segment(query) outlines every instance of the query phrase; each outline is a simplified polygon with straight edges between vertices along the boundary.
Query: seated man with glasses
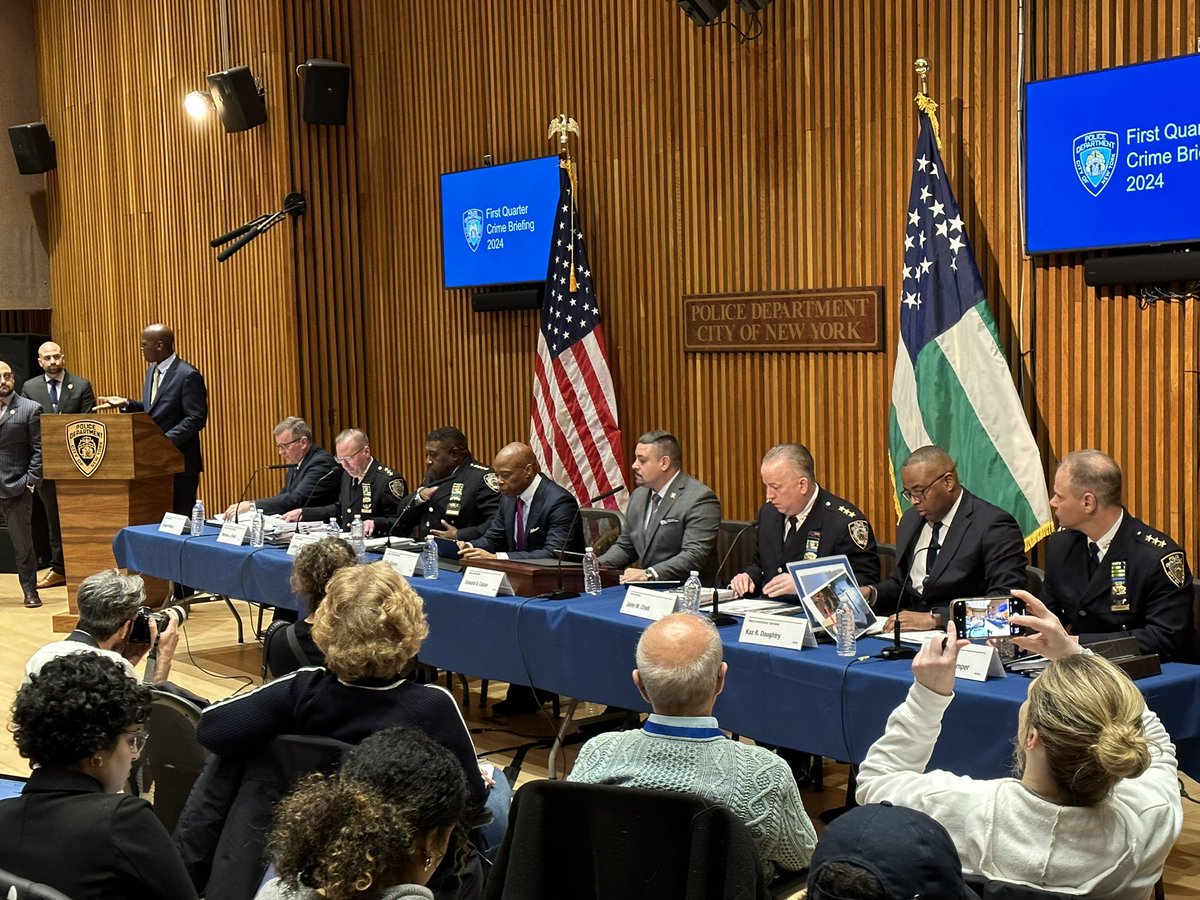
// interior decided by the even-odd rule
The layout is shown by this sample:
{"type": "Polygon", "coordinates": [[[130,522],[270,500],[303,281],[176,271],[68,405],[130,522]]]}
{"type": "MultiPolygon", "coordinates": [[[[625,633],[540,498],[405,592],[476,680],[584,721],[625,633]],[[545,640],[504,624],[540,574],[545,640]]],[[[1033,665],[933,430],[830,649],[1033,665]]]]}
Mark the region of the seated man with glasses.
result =
{"type": "Polygon", "coordinates": [[[324,505],[305,505],[290,510],[283,515],[284,521],[324,521],[335,518],[343,531],[348,530],[355,516],[361,516],[364,528],[364,536],[369,537],[378,529],[381,533],[387,530],[400,513],[402,500],[408,493],[407,481],[400,475],[373,459],[367,437],[363,431],[351,428],[343,430],[335,440],[335,460],[344,468],[337,502],[324,505]]]}
{"type": "Polygon", "coordinates": [[[297,417],[286,417],[274,427],[274,444],[283,464],[293,466],[286,471],[282,491],[273,497],[231,504],[224,512],[224,519],[232,520],[237,516],[247,514],[252,504],[266,515],[280,515],[290,510],[309,505],[323,506],[337,501],[340,480],[331,474],[338,470],[338,465],[333,456],[314,442],[312,430],[304,419],[297,417]]]}
{"type": "MultiPolygon", "coordinates": [[[[960,598],[1007,594],[1014,589],[1024,589],[1027,582],[1023,535],[1013,516],[969,493],[959,481],[955,463],[946,451],[933,445],[914,450],[901,466],[902,496],[913,504],[901,517],[897,534],[897,562],[889,578],[863,591],[877,613],[899,615],[901,630],[919,631],[945,627],[950,601],[960,598]]],[[[890,619],[885,630],[893,628],[890,619]]]]}

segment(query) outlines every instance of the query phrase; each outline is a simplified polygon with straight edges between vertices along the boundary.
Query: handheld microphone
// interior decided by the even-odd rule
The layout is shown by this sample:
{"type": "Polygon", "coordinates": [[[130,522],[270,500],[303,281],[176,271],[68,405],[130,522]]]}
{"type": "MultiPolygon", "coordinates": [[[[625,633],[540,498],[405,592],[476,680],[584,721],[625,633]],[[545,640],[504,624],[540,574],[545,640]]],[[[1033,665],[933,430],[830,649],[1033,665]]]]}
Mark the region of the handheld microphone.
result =
{"type": "Polygon", "coordinates": [[[722,581],[721,575],[727,562],[744,534],[758,527],[758,522],[756,521],[748,524],[739,530],[727,549],[719,564],[713,579],[712,592],[713,609],[709,616],[714,625],[719,626],[736,624],[736,620],[732,616],[720,614],[718,597],[719,587],[722,581]]]}
{"type": "Polygon", "coordinates": [[[210,241],[210,247],[215,248],[242,236],[255,228],[267,218],[267,215],[262,215],[241,226],[233,229],[215,238],[210,241]]]}
{"type": "MultiPolygon", "coordinates": [[[[913,565],[917,553],[926,552],[930,549],[928,545],[923,548],[913,550],[910,556],[908,570],[902,583],[901,589],[893,619],[893,645],[883,648],[879,655],[883,660],[901,660],[914,658],[917,652],[914,648],[902,645],[900,637],[901,632],[900,613],[904,606],[905,594],[911,582],[913,565]]],[[[919,537],[920,530],[919,528],[913,542],[914,546],[919,537]]]]}
{"type": "MultiPolygon", "coordinates": [[[[563,589],[563,560],[566,555],[579,555],[565,549],[559,552],[557,566],[557,585],[555,590],[539,596],[539,599],[563,600],[576,598],[580,596],[578,592],[563,589]]],[[[595,503],[613,496],[625,489],[625,485],[621,484],[616,487],[588,499],[586,503],[589,507],[595,503]]],[[[568,539],[573,535],[575,527],[581,516],[583,506],[579,506],[568,530],[568,539]]]]}
{"type": "Polygon", "coordinates": [[[285,463],[287,464],[276,464],[261,466],[254,470],[254,471],[246,483],[235,507],[235,523],[240,522],[240,505],[245,499],[245,497],[256,476],[263,471],[269,470],[292,469],[297,468],[296,464],[285,463]]]}

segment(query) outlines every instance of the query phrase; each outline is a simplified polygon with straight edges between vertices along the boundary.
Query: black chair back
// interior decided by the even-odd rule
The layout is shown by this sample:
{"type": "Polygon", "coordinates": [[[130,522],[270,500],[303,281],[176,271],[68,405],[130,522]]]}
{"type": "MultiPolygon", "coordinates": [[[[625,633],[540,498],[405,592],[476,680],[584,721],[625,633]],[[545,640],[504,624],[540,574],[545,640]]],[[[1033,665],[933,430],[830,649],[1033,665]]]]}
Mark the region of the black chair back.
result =
{"type": "Polygon", "coordinates": [[[880,581],[886,580],[890,576],[896,565],[896,550],[895,545],[884,543],[877,543],[876,552],[880,562],[880,581]]]}
{"type": "Polygon", "coordinates": [[[606,550],[617,540],[625,526],[625,518],[621,511],[595,508],[581,508],[580,515],[583,532],[584,545],[592,547],[598,556],[606,550]]]}
{"type": "MultiPolygon", "coordinates": [[[[734,543],[751,522],[743,520],[723,519],[720,523],[716,543],[703,577],[718,579],[720,588],[727,585],[735,575],[746,570],[754,557],[756,534],[748,531],[734,547],[734,543]],[[725,560],[724,567],[718,572],[722,560],[725,560]],[[727,552],[730,558],[725,559],[727,552]]],[[[704,580],[705,585],[712,584],[711,580],[704,580]]]]}
{"type": "Polygon", "coordinates": [[[331,773],[337,769],[344,753],[354,745],[336,739],[313,735],[285,734],[277,737],[268,744],[267,751],[280,782],[281,788],[286,792],[303,776],[313,772],[331,773]]]}
{"type": "Polygon", "coordinates": [[[487,885],[485,900],[559,900],[564,897],[585,897],[594,900],[766,900],[770,897],[749,830],[724,807],[690,794],[554,781],[534,781],[521,788],[514,797],[507,834],[487,885]]]}
{"type": "Polygon", "coordinates": [[[148,740],[139,761],[140,794],[152,802],[156,814],[169,832],[174,829],[187,798],[208,757],[208,751],[196,740],[196,728],[201,712],[200,708],[184,698],[159,690],[152,690],[151,710],[146,725],[148,740]]]}
{"type": "Polygon", "coordinates": [[[7,900],[71,900],[65,894],[47,885],[27,880],[4,870],[0,869],[0,894],[7,900]]]}
{"type": "Polygon", "coordinates": [[[1027,584],[1026,589],[1036,597],[1040,597],[1045,578],[1045,570],[1032,565],[1027,565],[1026,570],[1027,584]]]}

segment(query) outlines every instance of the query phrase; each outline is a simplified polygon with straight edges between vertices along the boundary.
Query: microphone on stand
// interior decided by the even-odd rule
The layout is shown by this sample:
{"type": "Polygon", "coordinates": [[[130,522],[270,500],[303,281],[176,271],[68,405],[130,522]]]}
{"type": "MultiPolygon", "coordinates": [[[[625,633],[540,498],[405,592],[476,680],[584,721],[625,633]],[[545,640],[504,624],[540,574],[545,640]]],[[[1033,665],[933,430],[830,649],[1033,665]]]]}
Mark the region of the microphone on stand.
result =
{"type": "MultiPolygon", "coordinates": [[[[931,548],[927,546],[911,553],[908,570],[903,581],[894,616],[893,627],[893,644],[880,652],[879,657],[885,660],[902,660],[915,658],[917,650],[911,647],[902,645],[900,637],[901,632],[900,613],[904,605],[906,590],[911,584],[912,569],[917,553],[926,552],[931,548]]],[[[917,535],[913,540],[914,546],[919,537],[921,528],[917,530],[917,535]]]]}
{"type": "MultiPolygon", "coordinates": [[[[582,558],[583,554],[563,549],[559,551],[557,566],[557,585],[555,590],[538,596],[538,599],[560,600],[573,599],[580,596],[578,592],[563,589],[563,558],[570,555],[582,558]]],[[[621,484],[616,487],[588,499],[586,503],[589,507],[593,504],[612,497],[625,489],[625,485],[621,484]]],[[[577,509],[568,531],[568,536],[573,535],[575,526],[580,519],[583,506],[577,509]]]]}
{"type": "Polygon", "coordinates": [[[712,590],[713,609],[709,616],[714,625],[718,626],[738,624],[732,616],[720,614],[718,594],[722,573],[727,562],[744,534],[758,527],[758,522],[756,521],[748,524],[739,530],[721,560],[714,576],[712,590]]]}
{"type": "MultiPolygon", "coordinates": [[[[303,512],[321,484],[331,475],[342,470],[339,466],[329,470],[313,484],[300,507],[301,511],[301,519],[303,512]]],[[[296,530],[299,531],[299,522],[298,520],[296,530]]]]}
{"type": "MultiPolygon", "coordinates": [[[[439,487],[453,480],[459,472],[460,466],[448,475],[427,484],[419,485],[412,493],[407,502],[393,521],[386,534],[387,548],[391,548],[391,540],[394,535],[397,526],[410,509],[416,502],[421,490],[430,487],[439,487]]],[[[429,501],[421,502],[430,502],[436,494],[435,490],[435,494],[430,496],[429,501]]]]}
{"type": "Polygon", "coordinates": [[[257,467],[252,474],[246,483],[235,507],[235,524],[240,521],[240,506],[243,501],[256,476],[263,471],[272,470],[282,470],[297,469],[297,464],[286,463],[282,464],[274,464],[257,467]]]}

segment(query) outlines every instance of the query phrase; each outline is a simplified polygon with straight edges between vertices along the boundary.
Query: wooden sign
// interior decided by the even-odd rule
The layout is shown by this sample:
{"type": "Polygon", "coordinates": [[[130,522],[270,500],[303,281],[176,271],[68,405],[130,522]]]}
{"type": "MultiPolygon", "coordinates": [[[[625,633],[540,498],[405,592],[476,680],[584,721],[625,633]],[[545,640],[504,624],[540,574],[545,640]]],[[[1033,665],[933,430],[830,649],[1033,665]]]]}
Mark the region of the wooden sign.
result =
{"type": "Polygon", "coordinates": [[[685,330],[684,347],[685,352],[742,351],[772,352],[788,351],[883,351],[883,291],[881,287],[758,293],[698,295],[684,297],[685,330]]]}

